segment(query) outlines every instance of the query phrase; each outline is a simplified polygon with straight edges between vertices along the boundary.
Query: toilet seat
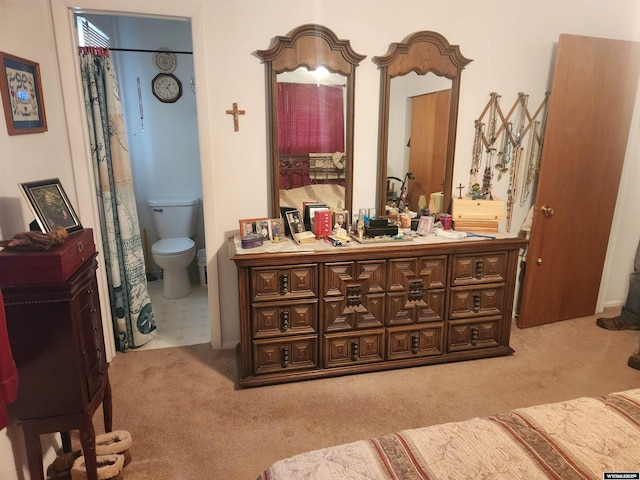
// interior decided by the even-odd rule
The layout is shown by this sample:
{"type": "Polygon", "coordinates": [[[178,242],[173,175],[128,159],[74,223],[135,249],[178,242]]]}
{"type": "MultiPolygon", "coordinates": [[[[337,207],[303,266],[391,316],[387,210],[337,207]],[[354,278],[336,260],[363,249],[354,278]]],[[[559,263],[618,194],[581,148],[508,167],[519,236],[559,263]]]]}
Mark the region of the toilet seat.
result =
{"type": "Polygon", "coordinates": [[[154,243],[151,248],[152,253],[165,256],[174,255],[181,255],[195,248],[195,244],[193,240],[185,237],[186,238],[172,238],[162,239],[154,243]]]}

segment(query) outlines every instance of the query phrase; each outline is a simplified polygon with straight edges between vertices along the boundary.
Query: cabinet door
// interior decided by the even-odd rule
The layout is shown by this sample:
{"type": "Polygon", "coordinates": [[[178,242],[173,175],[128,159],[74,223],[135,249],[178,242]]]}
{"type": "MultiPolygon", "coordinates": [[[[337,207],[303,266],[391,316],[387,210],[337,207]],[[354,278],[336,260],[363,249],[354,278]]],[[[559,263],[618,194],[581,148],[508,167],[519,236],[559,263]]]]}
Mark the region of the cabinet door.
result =
{"type": "Polygon", "coordinates": [[[381,362],[384,358],[384,330],[378,330],[376,331],[362,332],[358,334],[329,334],[324,336],[324,365],[326,368],[375,362],[381,362]]]}
{"type": "Polygon", "coordinates": [[[469,350],[499,346],[500,328],[502,317],[488,317],[474,320],[452,320],[448,322],[448,330],[447,334],[448,342],[448,351],[451,352],[469,350]]]}
{"type": "Polygon", "coordinates": [[[323,289],[324,293],[321,316],[324,323],[323,331],[341,331],[377,327],[382,327],[384,323],[384,286],[386,275],[386,263],[383,259],[378,261],[359,261],[328,263],[324,265],[323,274],[323,289]]]}
{"type": "Polygon", "coordinates": [[[443,354],[443,322],[435,324],[431,324],[426,328],[406,327],[391,328],[388,330],[387,343],[387,358],[390,360],[437,355],[443,354]]]}
{"type": "Polygon", "coordinates": [[[286,298],[303,298],[316,297],[318,292],[317,283],[317,265],[311,264],[309,265],[286,266],[280,267],[256,267],[251,270],[251,283],[252,301],[259,301],[272,300],[286,298]]]}
{"type": "Polygon", "coordinates": [[[424,322],[444,320],[446,264],[446,256],[438,257],[424,257],[393,259],[388,261],[387,326],[424,322]]]}

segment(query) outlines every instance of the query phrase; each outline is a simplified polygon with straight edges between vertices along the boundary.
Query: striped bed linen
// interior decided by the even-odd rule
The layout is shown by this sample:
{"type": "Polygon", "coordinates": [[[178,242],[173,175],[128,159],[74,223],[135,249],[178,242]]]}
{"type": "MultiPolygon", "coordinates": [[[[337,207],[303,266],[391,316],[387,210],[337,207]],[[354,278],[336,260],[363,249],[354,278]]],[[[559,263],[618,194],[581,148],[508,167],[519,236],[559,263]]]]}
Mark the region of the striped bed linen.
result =
{"type": "Polygon", "coordinates": [[[640,472],[640,388],[596,398],[580,398],[568,401],[517,409],[504,414],[402,431],[377,438],[311,451],[275,462],[259,476],[258,480],[310,479],[379,480],[510,479],[603,479],[605,472],[640,472]]]}

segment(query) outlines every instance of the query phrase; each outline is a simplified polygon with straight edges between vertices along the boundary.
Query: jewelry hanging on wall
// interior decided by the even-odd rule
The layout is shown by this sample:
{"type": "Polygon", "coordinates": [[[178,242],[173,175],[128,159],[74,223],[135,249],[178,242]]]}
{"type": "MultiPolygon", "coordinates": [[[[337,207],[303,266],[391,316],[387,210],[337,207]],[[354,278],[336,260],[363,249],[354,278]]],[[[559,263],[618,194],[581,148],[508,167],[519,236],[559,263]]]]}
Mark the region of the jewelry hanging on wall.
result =
{"type": "Polygon", "coordinates": [[[502,152],[500,156],[500,161],[496,163],[495,167],[498,171],[498,176],[497,178],[499,182],[504,174],[509,170],[508,164],[509,165],[512,159],[513,151],[512,136],[512,132],[513,124],[509,122],[505,131],[503,146],[502,152]]]}
{"type": "Polygon", "coordinates": [[[531,192],[532,185],[539,169],[539,152],[541,151],[540,144],[541,139],[539,136],[539,131],[540,121],[534,121],[531,130],[529,140],[529,146],[527,166],[524,172],[525,177],[522,197],[520,199],[520,206],[524,206],[531,192]]]}
{"type": "Polygon", "coordinates": [[[480,168],[482,158],[483,146],[483,139],[484,123],[476,119],[475,124],[475,133],[473,147],[471,168],[470,171],[470,176],[469,189],[471,190],[473,185],[478,183],[478,175],[480,168]]]}

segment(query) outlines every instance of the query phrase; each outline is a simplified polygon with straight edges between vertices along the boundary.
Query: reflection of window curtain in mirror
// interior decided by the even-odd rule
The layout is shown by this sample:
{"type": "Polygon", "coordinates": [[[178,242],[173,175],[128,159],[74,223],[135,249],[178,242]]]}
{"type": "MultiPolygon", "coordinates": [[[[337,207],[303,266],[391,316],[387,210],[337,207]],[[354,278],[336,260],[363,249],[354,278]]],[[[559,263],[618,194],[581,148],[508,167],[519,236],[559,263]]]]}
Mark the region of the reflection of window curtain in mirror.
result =
{"type": "Polygon", "coordinates": [[[290,83],[278,83],[278,120],[279,154],[296,154],[344,152],[344,117],[343,86],[290,83]]]}

